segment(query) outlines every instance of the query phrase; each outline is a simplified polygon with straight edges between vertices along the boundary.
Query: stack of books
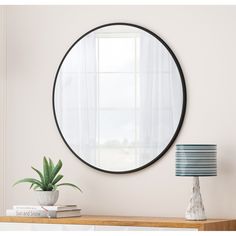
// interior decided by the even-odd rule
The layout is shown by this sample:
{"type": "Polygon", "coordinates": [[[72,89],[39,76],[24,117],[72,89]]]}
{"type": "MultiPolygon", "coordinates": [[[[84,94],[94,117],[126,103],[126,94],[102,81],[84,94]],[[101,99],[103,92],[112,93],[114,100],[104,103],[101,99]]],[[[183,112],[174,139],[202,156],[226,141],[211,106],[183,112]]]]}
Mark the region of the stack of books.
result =
{"type": "Polygon", "coordinates": [[[17,205],[13,206],[13,209],[7,209],[6,212],[6,216],[10,216],[29,217],[37,217],[56,218],[75,217],[77,217],[81,216],[81,209],[78,208],[77,205],[66,205],[46,206],[40,206],[22,205],[17,205]]]}

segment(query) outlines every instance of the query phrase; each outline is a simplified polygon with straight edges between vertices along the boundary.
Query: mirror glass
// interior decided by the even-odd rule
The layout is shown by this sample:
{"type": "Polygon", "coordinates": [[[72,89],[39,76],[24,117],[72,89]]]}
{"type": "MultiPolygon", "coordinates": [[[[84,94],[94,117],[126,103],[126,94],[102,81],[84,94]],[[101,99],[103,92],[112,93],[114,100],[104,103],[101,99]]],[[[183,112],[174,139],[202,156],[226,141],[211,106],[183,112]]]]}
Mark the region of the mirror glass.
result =
{"type": "Polygon", "coordinates": [[[171,145],[176,137],[182,123],[185,110],[185,88],[183,74],[176,58],[173,53],[163,40],[150,31],[141,27],[128,24],[109,24],[90,31],[75,42],[65,55],[58,69],[54,85],[53,98],[54,114],[59,131],[64,141],[72,152],[81,160],[92,167],[106,172],[117,173],[126,173],[141,169],[149,165],[161,157],[171,145]]]}

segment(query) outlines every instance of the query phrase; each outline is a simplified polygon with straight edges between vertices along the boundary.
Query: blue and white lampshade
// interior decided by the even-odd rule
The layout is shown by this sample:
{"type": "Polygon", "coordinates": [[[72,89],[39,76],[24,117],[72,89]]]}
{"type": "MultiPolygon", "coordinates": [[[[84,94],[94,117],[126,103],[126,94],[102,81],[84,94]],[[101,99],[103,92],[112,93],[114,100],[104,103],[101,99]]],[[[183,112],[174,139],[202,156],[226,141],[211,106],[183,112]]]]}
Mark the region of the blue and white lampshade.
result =
{"type": "Polygon", "coordinates": [[[176,145],[176,176],[216,176],[217,174],[217,163],[216,158],[217,150],[217,146],[213,144],[180,144],[176,145]]]}

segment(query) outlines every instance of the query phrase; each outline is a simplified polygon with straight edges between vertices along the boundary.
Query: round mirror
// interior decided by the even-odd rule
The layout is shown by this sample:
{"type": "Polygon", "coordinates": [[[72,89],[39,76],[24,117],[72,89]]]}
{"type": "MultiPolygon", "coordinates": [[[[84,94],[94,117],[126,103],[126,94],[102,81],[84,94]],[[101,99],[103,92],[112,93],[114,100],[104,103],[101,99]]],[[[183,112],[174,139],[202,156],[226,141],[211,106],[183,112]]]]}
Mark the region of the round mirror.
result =
{"type": "Polygon", "coordinates": [[[175,55],[163,40],[152,32],[140,26],[124,23],[114,23],[98,27],[88,32],[78,39],[68,50],[58,68],[54,84],[53,95],[53,106],[56,123],[63,140],[71,151],[82,161],[93,168],[110,173],[126,173],[139,170],[151,164],[164,155],[174,141],[181,127],[184,118],[186,103],[186,91],[183,73],[175,55]]]}

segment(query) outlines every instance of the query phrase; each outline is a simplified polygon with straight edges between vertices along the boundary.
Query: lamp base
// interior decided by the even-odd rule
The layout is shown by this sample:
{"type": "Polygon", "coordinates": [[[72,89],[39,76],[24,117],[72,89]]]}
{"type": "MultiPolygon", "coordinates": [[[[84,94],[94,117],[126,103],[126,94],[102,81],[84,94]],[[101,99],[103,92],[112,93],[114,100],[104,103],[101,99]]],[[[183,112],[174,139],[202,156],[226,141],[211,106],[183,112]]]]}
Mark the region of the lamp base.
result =
{"type": "Polygon", "coordinates": [[[185,217],[188,220],[204,220],[208,219],[206,217],[204,208],[200,191],[199,177],[193,177],[193,190],[189,205],[186,212],[185,217]]]}

